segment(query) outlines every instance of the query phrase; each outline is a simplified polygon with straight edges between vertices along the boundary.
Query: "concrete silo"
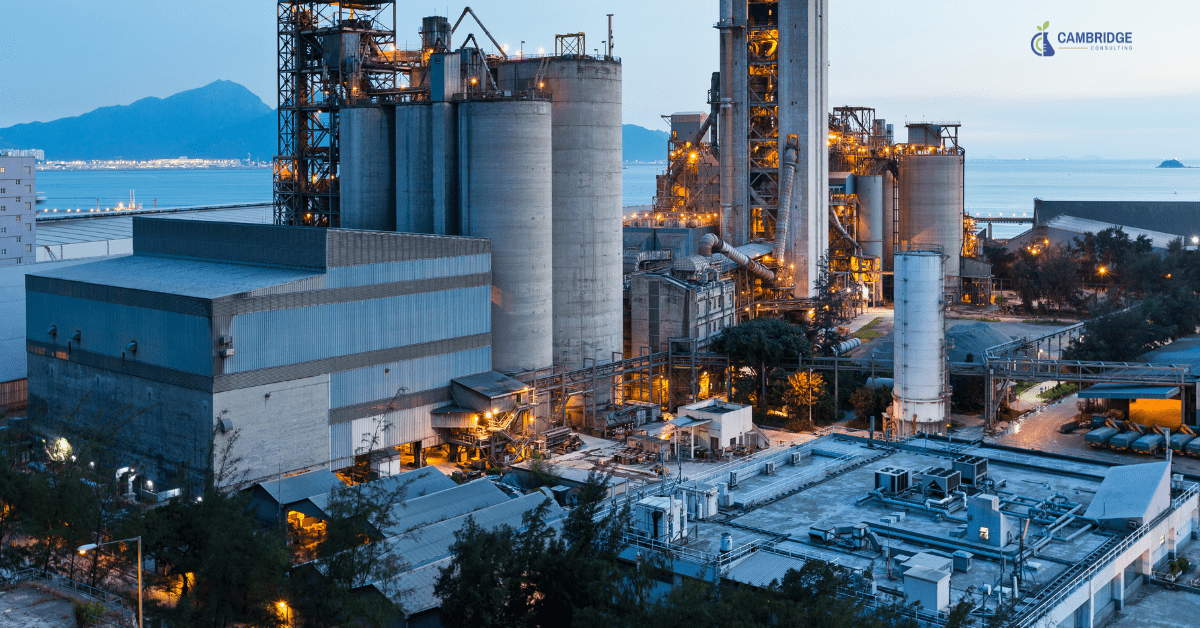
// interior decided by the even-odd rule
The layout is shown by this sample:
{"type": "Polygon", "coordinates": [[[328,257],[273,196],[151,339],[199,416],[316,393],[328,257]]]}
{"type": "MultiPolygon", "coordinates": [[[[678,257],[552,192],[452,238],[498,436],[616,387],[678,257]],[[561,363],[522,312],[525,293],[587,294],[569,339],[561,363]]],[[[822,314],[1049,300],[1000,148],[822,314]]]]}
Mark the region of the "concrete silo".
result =
{"type": "Polygon", "coordinates": [[[860,202],[857,231],[858,239],[865,255],[883,259],[884,225],[885,217],[884,206],[891,208],[891,190],[887,188],[885,204],[885,175],[864,175],[855,177],[855,189],[860,202]]]}
{"type": "Polygon", "coordinates": [[[345,107],[340,113],[339,140],[340,159],[338,182],[341,194],[341,210],[340,227],[347,229],[394,231],[396,227],[394,205],[394,177],[393,158],[395,151],[394,110],[391,106],[345,107]]]}
{"type": "Polygon", "coordinates": [[[458,174],[460,198],[459,222],[462,235],[492,240],[492,352],[493,368],[506,374],[552,367],[552,214],[551,103],[538,100],[484,100],[458,103],[458,174]]]}
{"type": "Polygon", "coordinates": [[[944,256],[935,246],[895,251],[895,301],[893,419],[902,435],[923,432],[944,433],[948,414],[949,391],[947,375],[944,306],[944,256]]]}
{"type": "Polygon", "coordinates": [[[396,106],[395,170],[396,192],[395,200],[396,230],[401,232],[452,235],[458,234],[457,216],[458,212],[456,113],[454,104],[447,102],[407,103],[396,106]]]}
{"type": "Polygon", "coordinates": [[[499,89],[507,91],[538,89],[548,92],[552,100],[553,186],[553,328],[554,362],[571,370],[584,367],[586,358],[605,364],[623,350],[622,297],[622,67],[620,61],[610,57],[561,56],[548,59],[529,59],[503,63],[499,69],[499,89]]]}

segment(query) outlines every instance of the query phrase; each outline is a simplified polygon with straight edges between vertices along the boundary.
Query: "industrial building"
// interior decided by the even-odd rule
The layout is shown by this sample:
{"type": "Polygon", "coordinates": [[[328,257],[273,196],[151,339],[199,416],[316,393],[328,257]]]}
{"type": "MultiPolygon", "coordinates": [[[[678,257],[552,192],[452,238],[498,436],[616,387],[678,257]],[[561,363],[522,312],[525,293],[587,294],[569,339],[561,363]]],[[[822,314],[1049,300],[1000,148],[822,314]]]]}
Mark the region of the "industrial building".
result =
{"type": "Polygon", "coordinates": [[[367,464],[391,470],[400,456],[420,466],[422,448],[443,443],[434,426],[433,411],[452,404],[451,381],[491,371],[491,290],[490,242],[473,238],[147,218],[133,218],[133,255],[51,269],[26,276],[30,416],[48,435],[111,437],[114,457],[164,486],[179,486],[202,479],[213,463],[208,445],[237,436],[235,455],[243,459],[241,470],[252,480],[303,468],[343,469],[367,464]]]}
{"type": "MultiPolygon", "coordinates": [[[[1132,241],[1144,237],[1149,240],[1154,251],[1165,252],[1171,241],[1183,238],[1179,235],[1126,226],[1124,224],[1110,223],[1063,214],[1059,214],[1043,222],[1035,224],[1031,229],[1005,242],[1004,249],[1010,253],[1025,249],[1031,252],[1040,252],[1050,246],[1063,247],[1075,246],[1076,238],[1082,242],[1086,233],[1096,234],[1111,228],[1122,229],[1132,241]]],[[[1136,222],[1127,218],[1125,222],[1136,222]]]]}
{"type": "Polygon", "coordinates": [[[840,592],[878,608],[897,602],[914,606],[906,612],[922,626],[945,626],[951,606],[967,599],[974,621],[985,625],[1002,606],[1011,610],[1006,626],[1095,626],[1113,614],[1196,538],[1200,509],[1196,484],[1173,474],[1167,461],[1121,466],[994,446],[967,446],[942,440],[877,440],[861,433],[825,435],[801,444],[785,444],[719,467],[692,465],[684,478],[628,492],[614,506],[631,505],[635,523],[627,538],[632,545],[624,555],[632,564],[642,551],[668,552],[675,577],[759,588],[814,559],[834,563],[858,575],[854,589],[840,592]]]}
{"type": "Polygon", "coordinates": [[[583,33],[557,36],[554,55],[512,58],[497,44],[498,53],[485,53],[475,35],[459,31],[469,17],[495,45],[495,40],[469,8],[453,26],[445,16],[423,19],[420,49],[398,49],[393,3],[336,3],[294,0],[279,3],[280,153],[275,166],[276,224],[468,236],[492,239],[494,366],[505,374],[557,368],[572,370],[619,359],[622,350],[621,263],[621,62],[612,55],[611,36],[602,55],[588,55],[583,33]]]}
{"type": "Polygon", "coordinates": [[[1200,202],[1186,201],[1059,201],[1034,199],[1034,225],[1048,224],[1056,216],[1066,216],[1123,226],[1130,228],[1175,235],[1189,240],[1200,235],[1200,202]]]}
{"type": "Polygon", "coordinates": [[[23,156],[21,151],[0,150],[0,266],[34,263],[37,235],[35,220],[36,212],[36,181],[35,160],[34,156],[23,156]]]}

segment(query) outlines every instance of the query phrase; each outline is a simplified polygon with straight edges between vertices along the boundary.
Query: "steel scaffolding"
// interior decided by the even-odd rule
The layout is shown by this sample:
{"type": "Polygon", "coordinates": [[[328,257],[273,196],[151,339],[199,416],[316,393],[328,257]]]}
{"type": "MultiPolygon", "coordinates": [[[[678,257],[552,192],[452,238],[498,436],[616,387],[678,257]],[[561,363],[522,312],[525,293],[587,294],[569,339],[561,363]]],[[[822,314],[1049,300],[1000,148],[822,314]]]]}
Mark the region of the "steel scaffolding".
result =
{"type": "Polygon", "coordinates": [[[341,107],[358,104],[383,104],[413,97],[400,86],[399,75],[420,58],[396,49],[395,2],[385,1],[372,2],[300,0],[280,0],[277,5],[278,103],[278,150],[274,163],[274,220],[276,224],[333,227],[340,226],[339,181],[339,120],[341,107]]]}

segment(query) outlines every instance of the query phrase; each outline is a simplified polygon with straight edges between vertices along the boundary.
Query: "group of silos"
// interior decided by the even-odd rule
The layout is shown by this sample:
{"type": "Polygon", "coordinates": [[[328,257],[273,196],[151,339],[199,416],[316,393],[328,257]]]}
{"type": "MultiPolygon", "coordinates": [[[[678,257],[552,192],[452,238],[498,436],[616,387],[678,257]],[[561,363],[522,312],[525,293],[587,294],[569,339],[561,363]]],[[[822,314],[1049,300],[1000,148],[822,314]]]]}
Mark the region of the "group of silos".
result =
{"type": "MultiPolygon", "coordinates": [[[[492,357],[494,370],[510,374],[561,366],[569,370],[585,367],[585,361],[610,362],[622,349],[622,187],[621,64],[616,59],[579,56],[501,60],[493,75],[474,47],[455,51],[435,52],[412,81],[430,89],[430,101],[344,109],[340,126],[342,227],[489,238],[492,243],[492,357]]],[[[442,47],[450,38],[443,18],[426,18],[423,34],[436,33],[442,47]]]]}
{"type": "Polygon", "coordinates": [[[959,150],[944,150],[939,127],[927,125],[909,125],[909,150],[899,157],[898,224],[900,250],[894,251],[895,302],[894,367],[895,378],[893,414],[904,433],[945,433],[948,423],[951,390],[947,360],[945,309],[958,288],[963,254],[965,157],[959,150]]]}

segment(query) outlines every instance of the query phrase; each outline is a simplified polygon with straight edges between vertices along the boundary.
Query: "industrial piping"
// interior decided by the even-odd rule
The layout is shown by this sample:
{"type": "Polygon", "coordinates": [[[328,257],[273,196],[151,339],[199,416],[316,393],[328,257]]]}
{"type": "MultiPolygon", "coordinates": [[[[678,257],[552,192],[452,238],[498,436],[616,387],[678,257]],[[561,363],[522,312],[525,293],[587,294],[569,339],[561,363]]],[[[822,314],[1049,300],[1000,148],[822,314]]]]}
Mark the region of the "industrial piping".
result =
{"type": "Polygon", "coordinates": [[[739,266],[745,267],[752,273],[766,281],[772,282],[776,279],[774,273],[761,264],[750,259],[745,255],[726,243],[716,234],[708,233],[701,240],[699,246],[699,254],[706,257],[716,253],[722,254],[739,266]]]}
{"type": "Polygon", "coordinates": [[[780,196],[776,224],[776,233],[773,255],[783,265],[786,248],[794,178],[798,159],[797,139],[789,136],[784,153],[784,160],[780,196]]]}

